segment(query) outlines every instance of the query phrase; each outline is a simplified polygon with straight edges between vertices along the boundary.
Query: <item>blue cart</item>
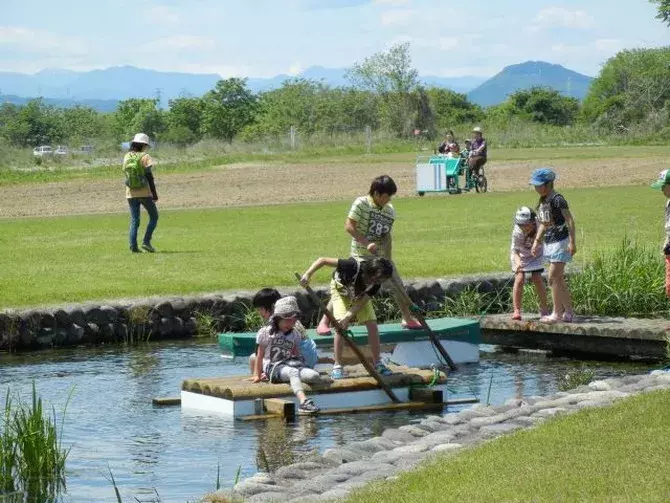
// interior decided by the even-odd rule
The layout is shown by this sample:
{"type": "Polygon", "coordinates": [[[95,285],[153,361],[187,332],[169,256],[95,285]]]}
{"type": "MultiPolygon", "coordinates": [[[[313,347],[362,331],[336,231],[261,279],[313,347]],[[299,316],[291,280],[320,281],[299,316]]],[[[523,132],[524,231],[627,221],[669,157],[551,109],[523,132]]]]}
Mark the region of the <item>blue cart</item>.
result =
{"type": "Polygon", "coordinates": [[[487,180],[481,168],[479,174],[474,175],[468,167],[466,157],[453,157],[445,155],[435,155],[433,156],[418,156],[416,163],[416,190],[419,196],[423,196],[426,192],[447,192],[451,194],[457,194],[474,189],[478,193],[487,191],[487,180]],[[464,177],[462,186],[460,176],[464,177]]]}

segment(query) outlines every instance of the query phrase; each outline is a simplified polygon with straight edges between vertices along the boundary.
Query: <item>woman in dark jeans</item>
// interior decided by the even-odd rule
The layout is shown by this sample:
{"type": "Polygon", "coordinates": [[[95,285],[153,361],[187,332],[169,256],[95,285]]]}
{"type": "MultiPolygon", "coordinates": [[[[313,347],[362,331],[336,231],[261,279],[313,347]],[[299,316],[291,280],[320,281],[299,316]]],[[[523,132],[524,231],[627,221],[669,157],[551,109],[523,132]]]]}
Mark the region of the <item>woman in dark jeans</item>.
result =
{"type": "Polygon", "coordinates": [[[137,242],[137,236],[140,223],[140,207],[144,206],[149,216],[149,220],[142,243],[142,250],[151,253],[156,252],[151,243],[152,236],[158,222],[158,211],[155,203],[158,199],[152,171],[153,159],[145,152],[150,148],[149,137],[143,133],[137,133],[130,144],[129,152],[124,156],[123,169],[126,179],[126,197],[129,205],[130,215],[129,243],[130,251],[134,253],[140,253],[137,242]]]}

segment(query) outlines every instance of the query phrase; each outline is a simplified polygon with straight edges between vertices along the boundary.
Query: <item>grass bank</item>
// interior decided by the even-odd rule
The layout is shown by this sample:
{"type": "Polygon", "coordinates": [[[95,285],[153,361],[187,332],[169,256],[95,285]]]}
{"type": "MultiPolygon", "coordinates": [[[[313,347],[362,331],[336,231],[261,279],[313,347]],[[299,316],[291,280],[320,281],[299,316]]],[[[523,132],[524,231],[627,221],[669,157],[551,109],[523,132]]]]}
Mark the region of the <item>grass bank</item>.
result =
{"type": "MultiPolygon", "coordinates": [[[[351,200],[327,203],[203,210],[162,211],[155,238],[156,254],[129,254],[127,247],[127,214],[114,215],[0,220],[0,255],[3,259],[0,275],[0,308],[59,304],[92,300],[170,294],[178,295],[234,289],[253,289],[269,285],[294,285],[293,271],[303,271],[317,256],[348,256],[349,240],[342,227],[351,200]]],[[[511,218],[518,205],[535,204],[536,196],[531,189],[523,192],[399,199],[395,201],[398,217],[394,232],[394,257],[404,278],[452,276],[508,270],[511,218]]],[[[599,189],[573,189],[564,191],[576,217],[578,233],[578,266],[599,251],[619,246],[624,235],[655,246],[662,241],[663,197],[645,187],[611,187],[599,189]]],[[[322,271],[315,278],[315,282],[327,282],[327,271],[322,271]]]]}
{"type": "Polygon", "coordinates": [[[356,493],[345,501],[349,503],[406,502],[440,502],[447,501],[492,502],[504,501],[527,502],[587,501],[627,502],[631,501],[660,502],[670,501],[670,458],[667,454],[667,447],[670,443],[667,414],[670,409],[670,391],[662,391],[630,398],[611,407],[587,410],[554,420],[535,428],[501,438],[453,457],[442,457],[430,464],[403,475],[394,481],[377,484],[356,493]]]}
{"type": "MultiPolygon", "coordinates": [[[[278,152],[274,153],[229,151],[212,149],[202,153],[183,149],[163,148],[150,152],[157,162],[157,170],[161,173],[184,173],[209,170],[234,163],[317,164],[403,163],[413,167],[417,154],[427,155],[432,152],[433,145],[420,146],[409,143],[402,148],[373,150],[371,154],[365,153],[365,149],[344,149],[333,147],[307,149],[291,152],[278,152]]],[[[47,162],[40,166],[22,165],[17,169],[6,161],[0,160],[0,186],[5,185],[85,179],[118,179],[122,154],[118,153],[109,158],[102,160],[77,161],[77,166],[69,159],[47,162]]],[[[533,161],[549,162],[555,160],[619,159],[666,157],[670,156],[670,146],[599,146],[516,148],[490,148],[490,162],[533,161]]]]}

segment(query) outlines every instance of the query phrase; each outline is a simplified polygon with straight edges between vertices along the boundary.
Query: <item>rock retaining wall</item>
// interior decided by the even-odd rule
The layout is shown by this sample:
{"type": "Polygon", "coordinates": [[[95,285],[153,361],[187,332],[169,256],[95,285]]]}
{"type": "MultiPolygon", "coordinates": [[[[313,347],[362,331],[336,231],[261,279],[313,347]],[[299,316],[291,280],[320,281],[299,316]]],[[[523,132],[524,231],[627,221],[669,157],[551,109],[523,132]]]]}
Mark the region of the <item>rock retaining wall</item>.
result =
{"type": "Polygon", "coordinates": [[[375,481],[392,480],[398,475],[438,456],[457,453],[461,450],[520,429],[529,428],[556,416],[573,413],[585,408],[607,406],[620,399],[640,393],[670,389],[670,372],[658,370],[649,374],[607,379],[545,397],[537,396],[509,400],[500,406],[476,405],[460,412],[428,416],[411,424],[383,431],[382,435],[363,441],[328,449],[303,461],[279,468],[273,473],[262,472],[236,484],[232,491],[220,491],[202,501],[244,501],[249,503],[339,501],[349,496],[353,490],[375,481]]]}
{"type": "MultiPolygon", "coordinates": [[[[214,335],[207,332],[245,331],[245,317],[250,310],[251,299],[256,291],[239,291],[198,296],[159,298],[149,300],[78,305],[59,308],[0,312],[0,350],[15,351],[82,345],[90,345],[176,338],[187,338],[214,335]]],[[[491,275],[493,276],[413,281],[406,283],[408,293],[415,303],[427,310],[438,310],[447,296],[454,298],[467,288],[474,288],[483,293],[499,292],[508,296],[511,288],[511,275],[491,275]]],[[[296,295],[302,311],[303,322],[312,326],[320,315],[318,307],[303,290],[279,289],[285,295],[296,295]]],[[[325,298],[328,294],[327,287],[315,288],[320,297],[325,298]]],[[[388,297],[390,292],[382,292],[381,297],[388,297]]]]}

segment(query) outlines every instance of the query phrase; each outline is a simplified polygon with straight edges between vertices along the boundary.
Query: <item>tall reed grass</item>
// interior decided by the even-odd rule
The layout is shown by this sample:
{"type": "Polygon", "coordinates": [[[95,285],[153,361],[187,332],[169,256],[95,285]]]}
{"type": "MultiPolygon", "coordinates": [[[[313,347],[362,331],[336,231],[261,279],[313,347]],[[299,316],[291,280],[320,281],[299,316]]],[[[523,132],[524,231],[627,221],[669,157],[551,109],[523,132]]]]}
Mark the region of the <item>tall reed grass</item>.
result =
{"type": "Polygon", "coordinates": [[[26,501],[38,503],[55,501],[66,488],[65,465],[69,450],[62,447],[62,429],[65,412],[58,430],[55,410],[52,410],[52,418],[46,415],[40,398],[33,383],[31,404],[13,402],[8,388],[0,426],[0,495],[20,492],[24,493],[26,501]]]}
{"type": "Polygon", "coordinates": [[[568,280],[576,312],[583,314],[634,317],[660,317],[668,314],[669,304],[665,295],[664,284],[665,273],[663,257],[658,249],[646,246],[624,236],[620,245],[616,249],[597,252],[592,260],[584,266],[580,272],[570,276],[568,280]]]}

